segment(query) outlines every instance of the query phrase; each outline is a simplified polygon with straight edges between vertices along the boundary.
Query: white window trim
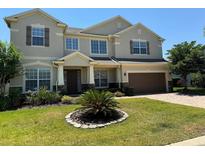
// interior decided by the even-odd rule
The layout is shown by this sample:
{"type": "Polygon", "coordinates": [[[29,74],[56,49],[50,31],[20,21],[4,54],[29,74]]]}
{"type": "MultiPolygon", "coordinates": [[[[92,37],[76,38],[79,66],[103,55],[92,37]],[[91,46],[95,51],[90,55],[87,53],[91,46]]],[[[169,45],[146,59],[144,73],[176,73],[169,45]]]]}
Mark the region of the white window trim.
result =
{"type": "Polygon", "coordinates": [[[90,55],[93,56],[108,56],[108,51],[109,53],[108,46],[108,40],[107,39],[103,39],[93,38],[91,39],[90,40],[90,55]],[[93,40],[102,41],[106,41],[106,54],[96,53],[92,53],[92,48],[91,41],[93,40]]]}
{"type": "MultiPolygon", "coordinates": [[[[106,69],[95,69],[94,72],[95,73],[95,71],[106,71],[107,73],[107,86],[98,86],[100,87],[95,86],[96,89],[100,89],[109,88],[109,71],[106,69]]],[[[101,82],[100,79],[99,81],[101,82]]],[[[94,74],[94,75],[95,75],[96,74],[94,74]]],[[[95,81],[95,78],[94,79],[95,81]]],[[[100,83],[100,85],[101,85],[101,84],[100,83]]]]}
{"type": "MultiPolygon", "coordinates": [[[[41,68],[45,67],[50,69],[50,74],[51,72],[50,76],[51,74],[50,83],[50,91],[53,91],[53,68],[52,64],[40,62],[41,61],[37,61],[32,63],[23,64],[23,68],[24,70],[29,67],[32,68],[43,67],[41,68]]],[[[25,78],[25,73],[23,76],[23,81],[22,79],[23,85],[23,93],[26,93],[25,88],[26,90],[25,80],[26,76],[25,78]]]]}
{"type": "MultiPolygon", "coordinates": [[[[38,28],[45,29],[45,26],[43,25],[39,26],[41,25],[32,25],[31,28],[31,47],[34,47],[45,48],[45,30],[44,32],[43,41],[43,45],[33,45],[33,28],[38,28]]],[[[37,37],[39,37],[38,35],[37,37]]],[[[34,37],[35,37],[35,36],[34,35],[34,37]]]]}
{"type": "Polygon", "coordinates": [[[37,80],[37,90],[32,92],[35,92],[40,90],[39,84],[40,82],[40,80],[50,80],[50,89],[47,91],[51,91],[52,87],[51,89],[51,70],[49,67],[32,67],[30,68],[25,68],[28,69],[36,69],[37,71],[37,79],[26,79],[26,76],[24,81],[25,83],[25,92],[29,92],[27,91],[26,90],[26,81],[33,80],[37,80]],[[42,69],[49,70],[50,72],[50,79],[42,79],[39,78],[39,74],[40,70],[44,70],[42,69]]]}
{"type": "MultiPolygon", "coordinates": [[[[135,53],[130,54],[132,55],[148,55],[148,47],[146,47],[146,52],[147,53],[143,54],[141,52],[140,43],[139,46],[139,50],[140,48],[139,52],[140,52],[139,54],[135,53]]],[[[147,40],[137,39],[132,39],[133,42],[146,42],[147,44],[147,40]]],[[[133,47],[132,46],[132,48],[133,48],[133,47]]]]}
{"type": "Polygon", "coordinates": [[[64,40],[65,44],[65,50],[68,51],[80,51],[80,39],[77,37],[70,36],[72,37],[68,36],[66,37],[65,38],[65,42],[64,40]],[[78,39],[78,49],[77,50],[75,49],[68,49],[66,44],[66,40],[67,38],[76,39],[78,39]]]}

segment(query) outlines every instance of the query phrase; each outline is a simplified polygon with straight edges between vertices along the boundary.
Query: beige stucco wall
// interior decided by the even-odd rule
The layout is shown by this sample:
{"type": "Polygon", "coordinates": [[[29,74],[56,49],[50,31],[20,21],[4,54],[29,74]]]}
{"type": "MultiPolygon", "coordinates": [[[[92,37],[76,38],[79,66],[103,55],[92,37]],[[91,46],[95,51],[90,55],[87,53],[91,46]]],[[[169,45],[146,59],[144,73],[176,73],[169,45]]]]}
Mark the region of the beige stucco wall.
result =
{"type": "Polygon", "coordinates": [[[106,35],[113,34],[118,32],[130,26],[129,24],[120,18],[116,18],[116,19],[109,22],[104,23],[99,25],[99,26],[94,27],[91,29],[84,31],[87,33],[99,34],[106,35]],[[119,29],[118,26],[120,23],[121,27],[119,29]]]}
{"type": "Polygon", "coordinates": [[[116,44],[115,49],[115,54],[117,58],[134,58],[154,59],[158,59],[162,58],[162,48],[160,39],[158,38],[152,33],[140,25],[137,26],[120,34],[118,39],[115,40],[116,44]],[[150,55],[134,55],[130,53],[130,40],[132,40],[133,39],[139,39],[149,41],[149,45],[150,55]],[[140,32],[141,30],[141,34],[140,32]]]}
{"type": "Polygon", "coordinates": [[[62,57],[63,55],[63,28],[57,27],[55,22],[54,22],[50,19],[40,14],[35,14],[33,15],[27,16],[19,19],[17,22],[13,22],[11,25],[11,42],[12,42],[23,52],[24,56],[43,57],[62,57]],[[27,46],[26,43],[26,26],[30,26],[32,25],[36,25],[36,26],[40,25],[50,29],[50,40],[49,47],[37,47],[27,46]]]}

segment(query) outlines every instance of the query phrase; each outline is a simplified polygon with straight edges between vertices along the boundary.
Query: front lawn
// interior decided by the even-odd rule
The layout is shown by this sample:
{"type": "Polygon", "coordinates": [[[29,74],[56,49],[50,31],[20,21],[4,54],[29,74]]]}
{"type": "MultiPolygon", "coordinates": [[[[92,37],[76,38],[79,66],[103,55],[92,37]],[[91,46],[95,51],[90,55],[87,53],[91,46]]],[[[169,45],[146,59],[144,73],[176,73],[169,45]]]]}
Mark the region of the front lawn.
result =
{"type": "Polygon", "coordinates": [[[127,112],[129,115],[128,119],[122,122],[123,123],[114,124],[104,128],[92,129],[83,129],[75,128],[67,123],[64,118],[66,114],[76,109],[79,105],[56,106],[28,109],[22,109],[15,111],[0,112],[0,145],[164,145],[203,135],[205,135],[205,110],[203,109],[166,103],[154,100],[143,98],[139,98],[137,99],[123,99],[119,100],[121,109],[127,112]]]}

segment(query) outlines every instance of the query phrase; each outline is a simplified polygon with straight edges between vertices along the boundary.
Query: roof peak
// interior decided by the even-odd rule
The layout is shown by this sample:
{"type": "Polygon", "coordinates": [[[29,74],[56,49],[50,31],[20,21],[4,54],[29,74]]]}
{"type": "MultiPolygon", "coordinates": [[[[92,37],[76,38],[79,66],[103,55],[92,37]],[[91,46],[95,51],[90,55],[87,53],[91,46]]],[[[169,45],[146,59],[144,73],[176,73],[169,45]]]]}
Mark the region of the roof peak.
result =
{"type": "Polygon", "coordinates": [[[46,12],[39,8],[34,8],[36,9],[32,9],[19,13],[17,13],[17,14],[6,17],[4,19],[8,26],[9,28],[10,26],[10,22],[15,21],[17,21],[19,17],[26,16],[24,15],[36,13],[38,12],[41,13],[54,21],[59,24],[61,24],[65,27],[68,25],[66,24],[61,21],[50,15],[46,12]]]}
{"type": "Polygon", "coordinates": [[[85,28],[82,32],[84,32],[91,29],[100,26],[98,25],[102,25],[112,21],[118,18],[122,19],[123,20],[129,24],[131,26],[133,25],[127,20],[120,15],[116,15],[118,16],[114,16],[105,20],[102,21],[89,27],[85,28]]]}

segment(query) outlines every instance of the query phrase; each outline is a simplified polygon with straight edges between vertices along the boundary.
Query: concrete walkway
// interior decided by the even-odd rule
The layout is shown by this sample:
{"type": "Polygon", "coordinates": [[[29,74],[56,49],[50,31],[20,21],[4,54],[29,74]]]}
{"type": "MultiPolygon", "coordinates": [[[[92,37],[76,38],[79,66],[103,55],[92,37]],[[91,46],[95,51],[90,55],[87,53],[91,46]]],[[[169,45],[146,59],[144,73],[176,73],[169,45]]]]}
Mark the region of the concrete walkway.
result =
{"type": "Polygon", "coordinates": [[[147,95],[143,95],[127,97],[120,97],[117,99],[130,98],[140,98],[144,97],[152,99],[154,99],[167,102],[177,104],[186,105],[196,107],[205,108],[205,96],[195,95],[194,96],[188,95],[184,95],[176,93],[166,93],[164,94],[157,94],[147,95]]]}
{"type": "Polygon", "coordinates": [[[191,139],[176,143],[171,144],[168,146],[205,146],[205,136],[200,136],[202,137],[199,137],[191,139]]]}

